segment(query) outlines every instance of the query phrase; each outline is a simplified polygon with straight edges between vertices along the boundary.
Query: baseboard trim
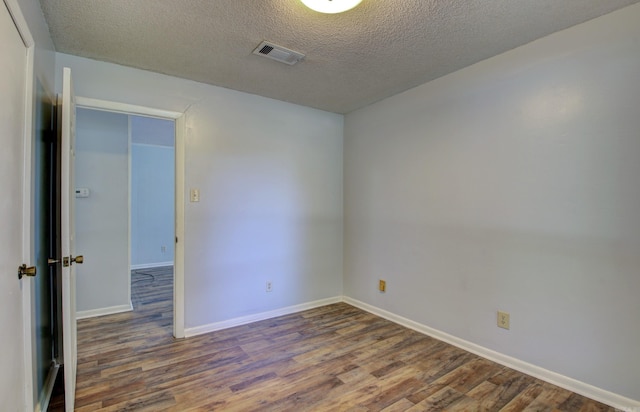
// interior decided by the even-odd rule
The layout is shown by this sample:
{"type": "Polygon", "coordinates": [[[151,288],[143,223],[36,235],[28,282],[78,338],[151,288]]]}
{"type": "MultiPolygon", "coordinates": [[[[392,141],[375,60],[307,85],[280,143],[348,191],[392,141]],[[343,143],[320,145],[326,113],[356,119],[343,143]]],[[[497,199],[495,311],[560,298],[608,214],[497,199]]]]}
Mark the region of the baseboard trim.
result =
{"type": "Polygon", "coordinates": [[[123,305],[115,306],[84,311],[80,311],[76,312],[76,319],[80,320],[81,319],[91,318],[96,317],[114,314],[126,312],[133,311],[133,306],[131,302],[127,305],[123,305]]]}
{"type": "Polygon", "coordinates": [[[518,371],[587,397],[611,406],[622,411],[633,412],[640,412],[640,402],[605,390],[577,380],[500,353],[446,333],[411,320],[355,299],[344,296],[343,301],[351,305],[416,331],[435,338],[472,353],[518,371]]]}
{"type": "Polygon", "coordinates": [[[174,266],[174,262],[173,261],[169,261],[167,262],[149,263],[143,264],[131,265],[130,268],[132,270],[136,270],[153,268],[170,266],[174,266]]]}
{"type": "Polygon", "coordinates": [[[310,302],[274,310],[236,318],[228,320],[185,329],[185,337],[187,338],[212,332],[246,324],[290,314],[328,305],[342,302],[342,296],[334,297],[310,302]]]}
{"type": "Polygon", "coordinates": [[[50,369],[46,379],[42,390],[38,400],[35,411],[38,412],[43,412],[47,411],[51,398],[52,393],[54,388],[55,382],[59,369],[59,365],[55,363],[50,369]]]}
{"type": "Polygon", "coordinates": [[[640,402],[611,392],[509,356],[454,336],[387,311],[352,298],[344,296],[324,299],[252,315],[245,316],[201,326],[185,329],[185,337],[191,337],[294,313],[340,302],[344,302],[408,328],[435,338],[482,357],[544,381],[611,406],[619,410],[630,412],[640,412],[640,402]]]}

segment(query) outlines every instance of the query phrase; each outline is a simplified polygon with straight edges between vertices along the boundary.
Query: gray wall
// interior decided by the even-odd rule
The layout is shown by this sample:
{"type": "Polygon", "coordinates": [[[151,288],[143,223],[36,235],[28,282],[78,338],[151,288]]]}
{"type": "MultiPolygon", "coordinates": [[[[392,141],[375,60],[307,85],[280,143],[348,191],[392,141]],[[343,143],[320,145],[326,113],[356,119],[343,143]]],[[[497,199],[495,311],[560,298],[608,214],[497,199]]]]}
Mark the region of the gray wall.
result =
{"type": "Polygon", "coordinates": [[[85,264],[77,266],[77,312],[125,307],[130,304],[129,287],[129,123],[128,115],[79,108],[77,112],[76,127],[76,160],[75,180],[76,188],[90,188],[90,198],[76,198],[75,208],[76,230],[76,253],[85,255],[85,264]]]}
{"type": "Polygon", "coordinates": [[[187,130],[186,145],[186,188],[198,188],[201,194],[200,203],[189,203],[186,196],[181,200],[185,202],[185,325],[187,329],[342,295],[342,154],[343,116],[230,90],[149,72],[57,53],[57,74],[66,66],[72,69],[76,95],[186,113],[187,130]],[[266,280],[273,281],[273,292],[265,293],[266,280]]]}
{"type": "Polygon", "coordinates": [[[640,399],[640,324],[634,319],[640,312],[640,184],[640,24],[640,4],[544,38],[347,115],[345,122],[345,295],[490,349],[634,399],[640,399]],[[511,331],[496,328],[496,310],[511,312],[511,331]],[[387,293],[381,295],[376,289],[378,279],[387,279],[387,293]]]}
{"type": "MultiPolygon", "coordinates": [[[[509,52],[347,115],[345,127],[345,253],[344,294],[485,347],[629,397],[640,399],[637,350],[640,333],[634,314],[640,313],[638,267],[640,194],[638,190],[638,84],[639,6],[632,6],[509,52]],[[510,332],[495,326],[497,308],[512,313],[510,332]],[[388,280],[388,291],[383,296],[376,291],[378,277],[388,280]]],[[[186,327],[195,327],[342,293],[342,116],[139,70],[57,54],[57,74],[62,66],[72,67],[78,95],[183,112],[187,113],[187,187],[201,189],[201,203],[186,206],[186,327]],[[264,294],[264,280],[273,276],[274,293],[264,294]]]]}
{"type": "MultiPolygon", "coordinates": [[[[131,149],[131,264],[133,268],[150,267],[166,264],[173,264],[174,256],[175,232],[174,227],[175,221],[174,212],[175,176],[174,165],[175,151],[173,147],[142,144],[132,144],[131,149]]],[[[132,138],[135,142],[136,130],[132,128],[132,138]]],[[[168,122],[170,126],[173,135],[173,122],[168,122]]]]}

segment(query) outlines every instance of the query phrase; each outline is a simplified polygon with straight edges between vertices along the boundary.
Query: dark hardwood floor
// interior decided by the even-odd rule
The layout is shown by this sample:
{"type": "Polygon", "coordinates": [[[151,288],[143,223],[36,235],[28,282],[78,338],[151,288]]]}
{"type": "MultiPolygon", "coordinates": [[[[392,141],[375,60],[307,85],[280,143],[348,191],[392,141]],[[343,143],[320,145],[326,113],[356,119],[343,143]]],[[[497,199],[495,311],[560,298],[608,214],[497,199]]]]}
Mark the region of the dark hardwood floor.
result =
{"type": "Polygon", "coordinates": [[[336,304],[182,340],[172,338],[172,268],[162,268],[133,275],[133,312],[83,320],[78,323],[78,364],[76,411],[439,411],[614,411],[612,408],[476,356],[343,303],[336,304]]]}

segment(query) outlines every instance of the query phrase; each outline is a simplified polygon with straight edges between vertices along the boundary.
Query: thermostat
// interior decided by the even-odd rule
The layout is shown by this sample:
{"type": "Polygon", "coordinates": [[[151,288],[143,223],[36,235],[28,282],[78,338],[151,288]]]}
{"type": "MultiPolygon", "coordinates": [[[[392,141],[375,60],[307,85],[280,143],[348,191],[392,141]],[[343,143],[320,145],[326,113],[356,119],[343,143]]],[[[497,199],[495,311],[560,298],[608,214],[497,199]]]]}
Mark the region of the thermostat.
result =
{"type": "Polygon", "coordinates": [[[90,192],[89,188],[76,188],[75,193],[75,197],[78,198],[86,198],[90,197],[90,192]]]}

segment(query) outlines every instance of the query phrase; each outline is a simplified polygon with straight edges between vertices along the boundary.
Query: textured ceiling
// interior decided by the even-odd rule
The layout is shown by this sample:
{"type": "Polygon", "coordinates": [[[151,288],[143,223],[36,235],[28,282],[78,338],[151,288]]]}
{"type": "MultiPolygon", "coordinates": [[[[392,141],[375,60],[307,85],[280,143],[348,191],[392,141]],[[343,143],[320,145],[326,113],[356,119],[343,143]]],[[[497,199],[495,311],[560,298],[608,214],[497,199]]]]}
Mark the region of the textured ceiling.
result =
{"type": "Polygon", "coordinates": [[[346,113],[549,34],[640,1],[636,0],[365,0],[356,8],[340,15],[325,15],[310,10],[297,0],[40,0],[57,51],[158,72],[339,113],[346,113]],[[306,60],[293,67],[251,54],[253,50],[263,39],[306,54],[306,60]]]}

